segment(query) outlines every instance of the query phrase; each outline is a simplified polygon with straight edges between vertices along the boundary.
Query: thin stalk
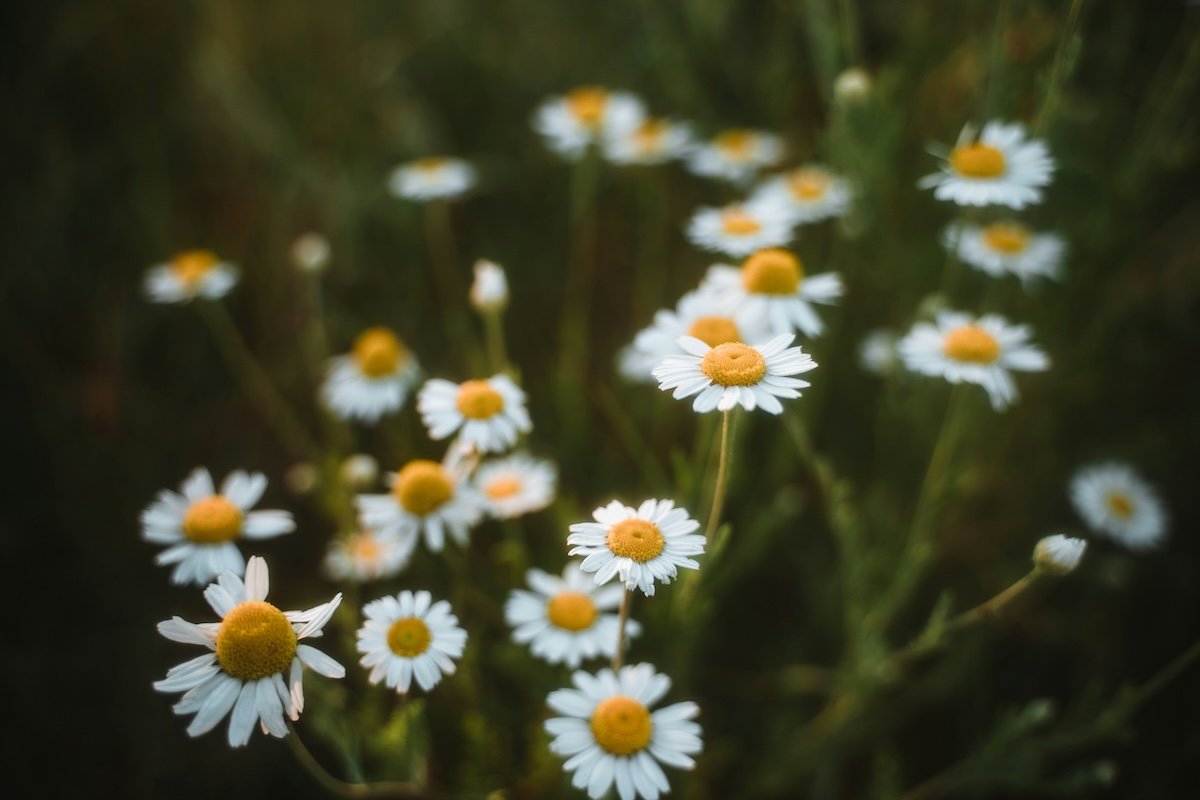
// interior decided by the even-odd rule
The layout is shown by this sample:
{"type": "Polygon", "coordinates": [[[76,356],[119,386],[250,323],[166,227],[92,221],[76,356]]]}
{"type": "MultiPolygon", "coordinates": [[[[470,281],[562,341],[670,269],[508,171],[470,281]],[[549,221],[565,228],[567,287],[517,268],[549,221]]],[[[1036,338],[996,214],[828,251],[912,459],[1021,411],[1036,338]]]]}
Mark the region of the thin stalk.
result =
{"type": "Polygon", "coordinates": [[[297,760],[315,781],[332,795],[344,798],[393,798],[397,800],[415,800],[429,797],[425,790],[415,784],[396,781],[358,782],[353,783],[344,781],[332,775],[321,765],[304,744],[293,726],[289,725],[289,735],[285,738],[297,760]]]}
{"type": "Polygon", "coordinates": [[[625,638],[625,631],[628,618],[632,592],[626,588],[622,595],[621,603],[619,608],[616,647],[611,664],[614,671],[618,670],[623,665],[625,638]]]}
{"type": "Polygon", "coordinates": [[[1130,697],[1127,713],[1131,713],[1161,691],[1187,669],[1195,663],[1200,660],[1200,641],[1197,641],[1141,686],[1134,690],[1130,697]]]}
{"type": "Polygon", "coordinates": [[[509,365],[502,324],[502,311],[487,311],[482,313],[485,330],[485,337],[487,350],[492,373],[508,373],[509,365]]]}
{"type": "Polygon", "coordinates": [[[1000,0],[997,6],[997,16],[993,27],[989,58],[989,73],[987,86],[984,99],[984,119],[992,119],[996,116],[997,85],[1001,71],[1001,58],[1003,38],[1009,15],[1009,0],[1000,0]]]}
{"type": "Polygon", "coordinates": [[[443,295],[440,305],[446,321],[446,332],[451,341],[465,345],[468,337],[464,315],[464,305],[467,299],[467,292],[458,271],[449,205],[445,200],[434,200],[428,204],[424,218],[426,238],[439,293],[443,295]]]}
{"type": "Polygon", "coordinates": [[[705,533],[706,547],[711,545],[714,534],[718,526],[726,492],[729,455],[730,421],[732,410],[725,410],[723,414],[722,420],[718,469],[713,492],[712,504],[705,533]]]}
{"type": "Polygon", "coordinates": [[[1041,132],[1057,102],[1064,76],[1066,54],[1077,23],[1082,5],[1082,0],[1073,0],[1068,12],[1066,21],[1055,54],[1046,95],[1036,118],[1033,130],[1035,135],[1041,132]]]}

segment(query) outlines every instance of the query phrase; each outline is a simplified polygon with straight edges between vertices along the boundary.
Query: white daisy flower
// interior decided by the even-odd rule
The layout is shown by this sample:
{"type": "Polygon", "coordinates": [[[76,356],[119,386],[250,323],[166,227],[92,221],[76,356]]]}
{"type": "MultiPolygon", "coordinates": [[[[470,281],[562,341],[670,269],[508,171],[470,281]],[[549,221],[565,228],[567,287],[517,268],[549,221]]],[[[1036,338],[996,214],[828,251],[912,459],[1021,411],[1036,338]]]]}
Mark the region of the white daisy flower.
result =
{"type": "Polygon", "coordinates": [[[414,356],[390,329],[383,327],[373,327],[365,330],[356,338],[350,353],[330,359],[325,380],[320,390],[322,401],[338,418],[373,423],[386,414],[395,412],[402,408],[409,390],[419,373],[419,366],[414,356]]]}
{"type": "Polygon", "coordinates": [[[1086,549],[1086,542],[1082,539],[1069,537],[1059,534],[1043,537],[1036,545],[1033,557],[1035,567],[1038,571],[1061,575],[1069,574],[1077,567],[1083,556],[1086,549]]]}
{"type": "Polygon", "coordinates": [[[175,714],[196,714],[186,731],[193,737],[206,733],[229,714],[228,743],[235,748],[247,744],[257,721],[264,733],[281,738],[289,733],[285,718],[297,721],[304,705],[302,678],[304,665],[329,678],[344,678],[345,668],[327,655],[299,640],[319,636],[341,601],[340,593],[327,603],[302,612],[284,612],[266,601],[270,579],[266,562],[258,556],[250,557],[244,582],[230,571],[208,586],[203,595],[222,620],[218,623],[192,623],[176,617],[158,624],[159,633],[172,641],[205,646],[210,652],[168,670],[166,678],[153,684],[160,692],[185,692],[174,708],[175,714]]]}
{"type": "Polygon", "coordinates": [[[426,382],[418,394],[418,409],[432,439],[439,440],[459,432],[459,439],[481,452],[499,452],[514,446],[520,433],[528,433],[532,427],[525,405],[525,393],[505,374],[497,374],[488,379],[472,380],[459,384],[440,379],[433,379],[426,382]]]}
{"type": "Polygon", "coordinates": [[[471,304],[478,311],[485,314],[502,311],[507,307],[509,299],[509,288],[504,270],[500,265],[485,259],[478,259],[474,265],[474,280],[469,290],[468,297],[471,304]]]}
{"type": "Polygon", "coordinates": [[[668,356],[653,372],[663,390],[674,389],[672,397],[679,399],[697,395],[692,407],[699,414],[715,410],[726,411],[740,405],[749,412],[758,407],[771,414],[782,414],[783,407],[778,398],[797,398],[801,396],[798,389],[810,387],[808,382],[789,376],[813,370],[818,365],[799,346],[789,347],[794,337],[789,333],[774,338],[765,344],[756,346],[742,343],[727,343],[712,347],[695,337],[683,336],[678,343],[688,354],[680,356],[668,356]]]}
{"type": "MultiPolygon", "coordinates": [[[[526,572],[526,581],[532,591],[514,590],[505,604],[506,621],[514,628],[513,639],[518,643],[529,644],[533,654],[552,664],[564,663],[575,669],[583,660],[602,656],[610,659],[615,654],[619,621],[617,613],[601,613],[619,608],[625,588],[616,585],[598,588],[590,576],[580,570],[577,564],[570,562],[565,568],[560,578],[535,568],[526,572]]],[[[641,627],[635,621],[627,620],[625,630],[626,637],[638,634],[641,627]]]]}
{"type": "Polygon", "coordinates": [[[1009,221],[992,223],[984,226],[969,224],[949,226],[943,235],[943,242],[947,249],[953,249],[959,260],[993,277],[1002,277],[1007,274],[1015,275],[1025,284],[1036,278],[1059,279],[1065,250],[1063,239],[1055,234],[1037,233],[1018,223],[1009,221]]]}
{"type": "Polygon", "coordinates": [[[393,170],[387,183],[391,193],[400,198],[420,201],[438,199],[452,199],[462,195],[474,187],[476,180],[475,169],[467,162],[460,159],[436,156],[423,158],[400,165],[393,170]]]}
{"type": "Polygon", "coordinates": [[[579,159],[590,145],[635,129],[642,122],[644,115],[643,103],[633,94],[612,91],[598,86],[581,86],[563,96],[553,97],[538,108],[533,121],[534,128],[544,138],[551,149],[571,160],[579,159]]]}
{"type": "Polygon", "coordinates": [[[765,181],[753,194],[752,198],[781,205],[788,210],[793,221],[802,224],[819,222],[825,219],[843,216],[849,211],[852,195],[849,185],[845,180],[820,165],[810,164],[765,181]]]}
{"type": "Polygon", "coordinates": [[[783,143],[779,137],[768,133],[746,129],[730,129],[718,133],[713,139],[694,148],[688,159],[688,169],[696,175],[720,179],[737,183],[743,183],[751,179],[760,169],[773,166],[780,162],[784,155],[783,143]]]}
{"type": "Polygon", "coordinates": [[[1028,342],[1030,335],[1028,326],[1010,324],[1000,316],[990,314],[975,318],[965,313],[946,311],[938,313],[935,324],[919,322],[897,347],[900,356],[909,370],[926,375],[943,377],[951,383],[965,382],[978,384],[987,391],[993,409],[1001,411],[1017,400],[1017,390],[1010,371],[1043,371],[1049,368],[1050,361],[1043,351],[1028,342]]]}
{"type": "Polygon", "coordinates": [[[370,530],[362,530],[331,542],[324,563],[327,574],[335,580],[347,580],[360,583],[388,578],[400,573],[407,565],[412,549],[404,546],[398,538],[390,536],[382,536],[370,530]]]}
{"type": "Polygon", "coordinates": [[[144,281],[144,292],[149,300],[156,303],[185,303],[196,298],[217,299],[227,294],[238,283],[239,271],[234,265],[221,261],[213,252],[206,250],[189,250],[176,255],[168,262],[154,265],[147,271],[144,281]]]}
{"type": "Polygon", "coordinates": [[[858,351],[859,364],[865,371],[878,375],[882,375],[890,372],[900,363],[899,355],[897,350],[898,338],[894,332],[888,330],[878,329],[867,333],[859,344],[858,351]]]}
{"type": "Polygon", "coordinates": [[[660,763],[690,771],[694,766],[693,756],[702,751],[701,728],[694,720],[700,710],[694,702],[681,702],[651,712],[650,708],[664,697],[672,684],[667,676],[656,673],[652,664],[638,664],[617,670],[604,669],[593,675],[579,670],[571,676],[575,688],[552,691],[547,700],[550,709],[564,716],[547,719],[544,729],[554,737],[549,746],[553,753],[567,758],[563,770],[573,772],[572,785],[598,800],[615,784],[620,800],[656,800],[671,789],[660,763]]]}
{"type": "Polygon", "coordinates": [[[516,453],[506,457],[489,461],[480,466],[473,477],[477,492],[486,499],[491,515],[501,519],[509,519],[538,511],[548,506],[554,499],[557,476],[556,468],[552,462],[533,458],[526,453],[516,453]]]}
{"type": "Polygon", "coordinates": [[[665,118],[647,118],[635,127],[611,131],[604,139],[604,151],[607,158],[615,163],[643,165],[658,164],[684,157],[693,148],[693,135],[688,125],[665,118]]]}
{"type": "Polygon", "coordinates": [[[1158,546],[1166,535],[1167,514],[1154,489],[1141,478],[1131,466],[1118,462],[1106,462],[1080,469],[1070,482],[1070,498],[1078,513],[1092,530],[1134,550],[1146,550],[1158,546]]]}
{"type": "Polygon", "coordinates": [[[637,509],[627,506],[615,500],[593,512],[594,522],[571,524],[567,543],[574,546],[568,554],[585,556],[580,566],[584,572],[595,573],[595,584],[605,584],[615,576],[630,590],[638,587],[647,597],[654,594],[656,581],[667,584],[676,578],[678,568],[699,569],[699,564],[689,556],[702,554],[706,545],[704,536],[692,533],[700,527],[683,508],[676,508],[672,500],[645,500],[637,509]]]}
{"type": "Polygon", "coordinates": [[[735,257],[744,256],[762,248],[786,245],[793,237],[793,221],[786,207],[777,201],[760,199],[720,207],[700,207],[689,220],[686,230],[687,238],[697,247],[735,257]]]}
{"type": "Polygon", "coordinates": [[[357,633],[357,651],[364,654],[359,664],[370,669],[369,682],[373,685],[383,681],[401,695],[408,693],[413,679],[425,691],[429,691],[440,682],[443,675],[453,675],[457,669],[454,660],[462,657],[468,633],[458,626],[458,620],[447,601],[432,602],[431,594],[426,591],[405,591],[369,602],[362,610],[366,620],[357,633]]]}
{"type": "Polygon", "coordinates": [[[226,571],[241,575],[246,567],[235,541],[240,538],[256,540],[270,538],[294,531],[295,524],[290,512],[281,510],[249,510],[261,499],[268,481],[262,473],[249,474],[238,469],[224,479],[219,494],[207,469],[199,466],[183,482],[179,493],[164,489],[141,514],[142,534],[145,541],[169,546],[155,558],[158,565],[175,565],[171,578],[174,584],[203,584],[226,571]]]}
{"type": "Polygon", "coordinates": [[[956,147],[946,155],[940,172],[925,177],[918,184],[920,188],[935,188],[935,198],[966,206],[1004,205],[1016,209],[1042,201],[1042,188],[1050,184],[1055,165],[1043,141],[1027,139],[1023,125],[991,121],[985,125],[977,140],[973,138],[970,127],[965,128],[956,147]]]}
{"type": "Polygon", "coordinates": [[[470,528],[477,524],[483,516],[485,502],[472,488],[441,464],[428,460],[412,460],[397,473],[387,475],[393,490],[387,495],[359,495],[355,500],[363,525],[382,536],[395,538],[408,561],[419,537],[423,535],[427,546],[433,553],[443,550],[446,531],[462,546],[466,545],[470,528]]]}
{"type": "Polygon", "coordinates": [[[843,286],[840,278],[835,272],[806,276],[804,268],[798,257],[784,248],[769,248],[754,253],[744,260],[740,268],[724,265],[714,265],[709,270],[700,288],[732,303],[736,319],[748,325],[752,320],[765,320],[774,335],[798,331],[809,337],[819,336],[825,327],[811,304],[831,304],[842,296],[843,286]]]}

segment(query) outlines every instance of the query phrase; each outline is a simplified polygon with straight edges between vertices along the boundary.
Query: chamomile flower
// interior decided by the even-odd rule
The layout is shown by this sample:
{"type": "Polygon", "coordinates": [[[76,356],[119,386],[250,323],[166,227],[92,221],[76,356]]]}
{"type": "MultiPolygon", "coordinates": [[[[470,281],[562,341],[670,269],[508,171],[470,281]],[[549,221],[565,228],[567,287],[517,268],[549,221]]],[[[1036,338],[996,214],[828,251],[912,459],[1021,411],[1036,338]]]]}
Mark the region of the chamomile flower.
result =
{"type": "Polygon", "coordinates": [[[460,440],[481,452],[499,452],[514,446],[520,433],[528,433],[532,427],[525,405],[525,393],[505,374],[497,374],[488,379],[472,380],[459,384],[440,379],[428,380],[418,394],[418,409],[432,439],[439,440],[458,432],[460,440]]]}
{"type": "Polygon", "coordinates": [[[705,537],[694,533],[700,524],[689,517],[685,509],[676,507],[672,500],[645,500],[638,508],[626,506],[615,500],[593,512],[594,522],[571,524],[567,543],[574,546],[568,554],[585,556],[580,566],[584,572],[595,573],[595,584],[605,584],[615,576],[630,590],[638,587],[647,597],[654,594],[656,581],[666,584],[677,578],[678,568],[699,569],[699,564],[690,557],[704,552],[705,537]]]}
{"type": "Polygon", "coordinates": [[[551,461],[536,459],[524,453],[516,453],[506,457],[486,462],[475,471],[474,481],[477,492],[486,499],[490,513],[497,518],[505,519],[517,517],[543,509],[553,501],[555,493],[557,473],[554,465],[551,461]]]}
{"type": "Polygon", "coordinates": [[[704,206],[695,212],[688,223],[686,231],[688,239],[699,248],[735,257],[743,256],[762,248],[785,245],[793,238],[793,222],[786,208],[777,201],[758,199],[717,208],[704,206]]]}
{"type": "Polygon", "coordinates": [[[846,181],[820,165],[810,164],[767,180],[753,194],[754,198],[781,205],[788,210],[794,222],[803,224],[819,222],[825,219],[843,216],[849,211],[852,194],[846,181]]]}
{"type": "Polygon", "coordinates": [[[858,357],[860,366],[866,371],[878,375],[888,374],[899,364],[899,355],[897,351],[898,337],[893,331],[878,329],[868,332],[858,346],[858,357]]]}
{"type": "Polygon", "coordinates": [[[1064,575],[1074,571],[1083,557],[1087,544],[1083,539],[1069,537],[1059,534],[1055,534],[1043,538],[1036,544],[1033,557],[1035,567],[1038,571],[1060,575],[1064,575]]]}
{"type": "Polygon", "coordinates": [[[693,146],[693,137],[690,127],[683,123],[664,118],[646,118],[634,127],[614,130],[606,136],[603,143],[606,157],[615,163],[637,165],[658,164],[684,157],[693,146]]]}
{"type": "Polygon", "coordinates": [[[680,356],[668,356],[653,372],[663,391],[673,389],[673,398],[680,399],[696,395],[692,408],[700,414],[715,410],[727,411],[739,405],[748,411],[760,408],[769,413],[778,414],[784,409],[778,398],[796,398],[801,396],[798,389],[810,387],[808,382],[790,376],[814,369],[818,365],[799,346],[789,347],[794,337],[791,333],[778,336],[761,345],[732,342],[711,347],[701,340],[688,336],[680,337],[679,344],[687,353],[680,356]]]}
{"type": "Polygon", "coordinates": [[[549,746],[553,753],[567,758],[563,770],[573,773],[572,785],[598,800],[615,784],[620,800],[656,800],[671,789],[660,764],[691,770],[694,766],[693,756],[702,751],[701,728],[694,720],[700,711],[694,702],[681,702],[653,711],[649,710],[670,690],[671,682],[667,676],[655,672],[653,665],[637,664],[614,671],[606,668],[593,675],[579,670],[571,676],[575,688],[552,691],[547,700],[550,709],[564,716],[547,719],[545,729],[553,738],[549,746]]]}
{"type": "Polygon", "coordinates": [[[419,366],[414,356],[390,329],[383,327],[373,327],[365,330],[356,338],[350,353],[332,358],[328,365],[326,377],[321,389],[321,397],[324,403],[334,414],[343,419],[374,423],[386,414],[395,412],[402,408],[412,384],[419,374],[419,366]]]}
{"type": "Polygon", "coordinates": [[[1059,279],[1065,246],[1061,237],[1048,233],[1037,233],[1018,223],[1009,221],[992,223],[984,226],[971,224],[951,225],[943,234],[943,242],[948,249],[953,249],[959,260],[993,277],[1002,277],[1007,274],[1014,275],[1027,284],[1036,278],[1059,279]]]}
{"type": "Polygon", "coordinates": [[[985,124],[977,140],[973,137],[971,127],[965,128],[956,147],[947,154],[939,172],[925,177],[917,184],[922,188],[935,188],[935,198],[966,206],[1004,205],[1016,209],[1042,201],[1042,189],[1050,184],[1055,165],[1044,142],[1028,139],[1023,125],[992,121],[985,124]]]}
{"type": "Polygon", "coordinates": [[[779,137],[768,133],[746,129],[728,129],[717,134],[713,139],[694,148],[689,156],[687,164],[690,171],[699,176],[716,178],[736,183],[743,183],[753,178],[760,169],[773,166],[780,162],[784,155],[783,143],[779,137]]]}
{"type": "Polygon", "coordinates": [[[185,303],[196,298],[217,299],[227,294],[238,283],[239,270],[231,264],[221,261],[212,251],[196,249],[179,253],[165,263],[157,264],[149,269],[144,278],[144,292],[149,300],[156,303],[185,303]]]}
{"type": "Polygon", "coordinates": [[[1029,343],[1030,331],[1026,325],[1012,325],[998,315],[986,315],[976,318],[964,313],[945,311],[938,314],[934,324],[922,322],[915,325],[899,344],[898,351],[907,368],[920,374],[943,377],[951,383],[965,382],[978,384],[986,390],[994,410],[1001,411],[1017,400],[1017,389],[1011,371],[1043,371],[1049,368],[1049,360],[1043,351],[1029,343]]]}
{"type": "Polygon", "coordinates": [[[771,332],[776,335],[798,331],[808,337],[818,337],[825,329],[812,304],[831,304],[841,297],[843,289],[840,277],[834,272],[807,276],[800,259],[784,248],[771,248],[755,252],[745,259],[740,268],[724,265],[715,265],[709,269],[701,288],[731,303],[738,322],[748,324],[753,320],[765,320],[771,332]]]}
{"type": "Polygon", "coordinates": [[[203,584],[226,571],[241,575],[245,568],[245,562],[235,542],[239,539],[267,539],[294,531],[295,525],[291,513],[280,510],[250,511],[260,499],[267,486],[267,478],[261,473],[251,474],[238,470],[227,475],[218,493],[207,469],[199,466],[182,483],[180,493],[163,489],[156,498],[141,514],[142,534],[145,541],[169,546],[155,558],[158,565],[174,565],[171,581],[176,584],[203,584]]]}
{"type": "Polygon", "coordinates": [[[615,92],[599,86],[580,86],[562,96],[554,97],[542,104],[535,114],[533,125],[552,150],[571,160],[577,160],[592,145],[636,129],[644,117],[643,103],[635,96],[624,92],[615,92]]]}
{"type": "Polygon", "coordinates": [[[1071,480],[1070,497],[1075,509],[1091,529],[1133,550],[1148,550],[1160,544],[1166,533],[1167,515],[1154,489],[1142,479],[1130,465],[1118,462],[1106,462],[1089,466],[1078,471],[1071,480]]]}
{"type": "Polygon", "coordinates": [[[395,168],[389,177],[388,186],[391,193],[400,198],[418,201],[441,199],[451,199],[461,196],[474,187],[476,180],[475,169],[467,162],[460,159],[436,156],[423,158],[403,164],[395,168]]]}
{"type": "Polygon", "coordinates": [[[357,633],[357,651],[363,654],[360,664],[370,669],[369,682],[374,685],[382,681],[399,694],[407,694],[414,678],[421,689],[428,691],[438,684],[444,675],[453,675],[457,669],[454,660],[462,657],[467,637],[467,632],[460,627],[448,601],[434,601],[428,591],[405,591],[369,602],[362,610],[366,620],[357,633]]]}
{"type": "Polygon", "coordinates": [[[244,581],[229,571],[205,589],[204,597],[222,620],[218,623],[192,623],[176,617],[158,624],[158,632],[170,641],[202,645],[210,651],[169,670],[166,677],[153,685],[160,692],[185,692],[174,708],[175,714],[196,714],[186,731],[193,737],[206,733],[229,714],[228,743],[235,748],[247,744],[257,721],[265,733],[281,738],[289,734],[285,718],[297,721],[304,705],[302,678],[305,665],[325,677],[344,678],[344,667],[320,651],[300,641],[307,638],[318,637],[340,603],[340,592],[329,602],[303,612],[281,610],[266,601],[269,583],[267,563],[258,556],[250,558],[244,581]]]}
{"type": "MultiPolygon", "coordinates": [[[[617,613],[602,613],[617,610],[625,590],[622,586],[597,587],[591,577],[572,562],[567,565],[560,578],[537,569],[527,570],[526,581],[531,591],[516,589],[510,595],[505,606],[506,621],[514,628],[513,638],[516,642],[529,645],[533,654],[552,664],[564,663],[573,668],[578,667],[582,660],[600,657],[611,658],[615,653],[619,622],[617,613]]],[[[640,625],[634,621],[626,620],[625,635],[630,636],[640,633],[640,625]]]]}
{"type": "Polygon", "coordinates": [[[412,547],[406,548],[398,537],[380,535],[370,530],[361,530],[346,537],[337,539],[331,543],[324,562],[325,570],[333,580],[347,580],[360,583],[392,577],[402,571],[407,565],[412,547]]]}
{"type": "Polygon", "coordinates": [[[443,548],[447,531],[460,545],[466,546],[469,531],[483,516],[485,502],[465,481],[437,462],[428,460],[412,460],[396,473],[387,475],[392,492],[381,495],[358,495],[356,503],[363,525],[383,536],[394,537],[403,551],[405,561],[410,556],[420,535],[424,537],[427,547],[434,552],[440,552],[443,548]]]}

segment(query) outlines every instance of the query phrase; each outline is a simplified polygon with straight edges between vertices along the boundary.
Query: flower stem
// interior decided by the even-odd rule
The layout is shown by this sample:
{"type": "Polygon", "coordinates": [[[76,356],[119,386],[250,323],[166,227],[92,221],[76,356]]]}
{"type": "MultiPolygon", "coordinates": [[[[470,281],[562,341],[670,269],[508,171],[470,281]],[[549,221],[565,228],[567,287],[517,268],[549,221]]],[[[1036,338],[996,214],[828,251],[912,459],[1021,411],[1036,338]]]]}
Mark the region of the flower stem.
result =
{"type": "Polygon", "coordinates": [[[296,759],[315,781],[332,795],[344,798],[393,798],[397,800],[415,800],[428,797],[427,793],[420,787],[411,783],[395,781],[352,783],[344,781],[330,774],[316,759],[304,744],[293,726],[289,725],[289,735],[285,738],[296,759]]]}
{"type": "Polygon", "coordinates": [[[731,410],[723,411],[718,468],[713,494],[712,504],[705,533],[706,546],[711,545],[713,537],[718,526],[726,492],[729,452],[731,410]]]}
{"type": "Polygon", "coordinates": [[[1035,134],[1041,133],[1057,102],[1064,76],[1066,56],[1078,19],[1083,0],[1073,0],[1069,9],[1060,40],[1056,50],[1046,95],[1034,123],[1033,130],[1035,134]]]}
{"type": "Polygon", "coordinates": [[[509,366],[502,324],[502,311],[487,311],[482,314],[485,328],[486,345],[492,373],[505,373],[509,372],[509,366]]]}
{"type": "Polygon", "coordinates": [[[615,672],[622,666],[623,662],[625,639],[625,631],[628,618],[632,592],[626,588],[622,595],[621,603],[619,609],[618,615],[617,638],[616,647],[612,661],[612,668],[615,672]]]}
{"type": "Polygon", "coordinates": [[[436,276],[438,292],[442,295],[441,312],[445,316],[446,332],[451,342],[466,343],[469,339],[464,307],[468,295],[458,272],[449,205],[445,200],[435,200],[429,203],[424,219],[426,236],[431,262],[431,267],[436,276]]]}

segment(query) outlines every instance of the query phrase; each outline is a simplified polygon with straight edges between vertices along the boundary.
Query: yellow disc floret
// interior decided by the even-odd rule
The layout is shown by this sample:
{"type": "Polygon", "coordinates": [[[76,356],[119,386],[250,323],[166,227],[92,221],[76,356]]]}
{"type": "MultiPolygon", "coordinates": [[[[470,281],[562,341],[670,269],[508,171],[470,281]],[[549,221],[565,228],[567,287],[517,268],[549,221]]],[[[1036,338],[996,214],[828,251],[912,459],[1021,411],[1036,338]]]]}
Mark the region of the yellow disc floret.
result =
{"type": "Polygon", "coordinates": [[[377,562],[382,554],[382,550],[374,535],[367,533],[360,533],[353,536],[349,544],[348,548],[354,559],[362,563],[371,564],[377,562]]]}
{"type": "Polygon", "coordinates": [[[354,342],[352,356],[363,374],[372,378],[378,378],[394,374],[404,354],[404,346],[391,330],[383,327],[372,327],[361,333],[354,342]]]}
{"type": "Polygon", "coordinates": [[[721,222],[722,230],[725,234],[737,236],[751,235],[760,231],[762,226],[757,219],[740,209],[729,209],[721,212],[721,222]]]}
{"type": "Polygon", "coordinates": [[[632,135],[636,150],[640,153],[645,154],[655,153],[662,149],[664,135],[667,129],[667,122],[662,119],[648,119],[639,125],[632,135]]]}
{"type": "Polygon", "coordinates": [[[798,199],[804,201],[811,201],[821,198],[826,192],[830,183],[830,179],[827,173],[822,170],[806,168],[792,172],[788,179],[788,184],[793,195],[798,199]]]}
{"type": "Polygon", "coordinates": [[[505,405],[502,395],[486,380],[469,380],[460,385],[456,400],[456,407],[465,418],[479,420],[488,419],[501,411],[505,405]]]}
{"type": "Polygon", "coordinates": [[[559,628],[574,632],[585,630],[591,627],[597,618],[597,610],[595,604],[589,595],[582,593],[570,591],[563,591],[551,598],[547,604],[547,617],[550,623],[559,628]]]}
{"type": "Polygon", "coordinates": [[[449,163],[448,158],[436,156],[422,158],[415,161],[412,165],[419,171],[427,174],[439,171],[449,163]]]}
{"type": "Polygon", "coordinates": [[[1029,230],[1020,225],[1009,223],[994,223],[983,228],[981,236],[986,246],[993,251],[1013,255],[1023,252],[1028,246],[1031,235],[1029,230]]]}
{"type": "Polygon", "coordinates": [[[743,262],[741,276],[743,287],[749,294],[794,295],[797,291],[804,275],[803,267],[799,259],[790,251],[780,248],[768,248],[753,253],[743,262]]]}
{"type": "Polygon", "coordinates": [[[993,146],[978,142],[957,147],[951,152],[949,159],[951,166],[955,172],[967,178],[982,179],[996,178],[1004,174],[1006,167],[1005,157],[999,149],[993,146]]]}
{"type": "Polygon", "coordinates": [[[245,681],[254,681],[275,674],[282,673],[290,667],[297,648],[297,637],[291,624],[280,610],[271,604],[263,601],[246,601],[235,606],[225,617],[218,630],[216,641],[216,655],[221,668],[232,677],[245,681]]]}
{"type": "Polygon", "coordinates": [[[187,510],[183,518],[182,527],[185,537],[190,541],[203,544],[214,544],[229,541],[238,537],[242,531],[243,515],[238,507],[222,495],[214,495],[193,503],[187,510]]]}
{"type": "Polygon", "coordinates": [[[405,465],[396,476],[393,486],[393,493],[402,508],[412,514],[419,516],[424,516],[434,511],[454,496],[454,482],[446,469],[436,462],[428,460],[414,460],[405,465]]]}
{"type": "Polygon", "coordinates": [[[658,527],[650,521],[638,518],[634,518],[621,521],[612,526],[606,537],[607,546],[614,555],[628,558],[639,563],[648,561],[658,556],[664,549],[664,539],[658,527]]]}
{"type": "Polygon", "coordinates": [[[622,695],[615,695],[600,702],[592,713],[590,725],[594,738],[599,746],[613,755],[622,756],[633,755],[647,746],[652,736],[653,726],[650,714],[646,707],[632,698],[622,695]]]}
{"type": "Polygon", "coordinates": [[[598,128],[603,120],[606,111],[610,93],[604,88],[595,86],[583,86],[572,90],[566,97],[566,103],[572,114],[585,126],[591,128],[598,128]]]}
{"type": "Polygon", "coordinates": [[[727,387],[734,386],[748,386],[756,384],[763,378],[767,371],[765,359],[755,348],[740,342],[729,342],[714,347],[701,360],[700,371],[716,384],[727,387]]]}
{"type": "Polygon", "coordinates": [[[214,269],[219,262],[217,257],[212,251],[198,249],[183,252],[178,254],[170,261],[169,266],[175,277],[185,284],[192,286],[196,285],[214,269]]]}
{"type": "Polygon", "coordinates": [[[490,499],[495,500],[501,500],[506,499],[515,495],[519,492],[522,486],[520,479],[512,476],[501,476],[491,481],[485,488],[485,492],[490,499]]]}
{"type": "Polygon", "coordinates": [[[731,129],[719,133],[714,140],[716,147],[722,151],[727,158],[736,161],[744,161],[750,157],[752,146],[755,136],[753,132],[745,129],[731,129]]]}
{"type": "Polygon", "coordinates": [[[1133,503],[1126,494],[1119,492],[1110,492],[1106,498],[1106,504],[1111,513],[1122,519],[1127,519],[1132,516],[1134,509],[1133,503]]]}
{"type": "Polygon", "coordinates": [[[715,347],[721,344],[741,341],[740,332],[732,318],[721,316],[698,317],[688,329],[687,335],[700,339],[711,347],[715,347]]]}
{"type": "Polygon", "coordinates": [[[956,361],[981,364],[991,364],[999,357],[1000,349],[999,344],[994,336],[977,325],[967,325],[951,331],[945,335],[942,345],[943,354],[956,361]]]}
{"type": "Polygon", "coordinates": [[[412,658],[424,653],[429,647],[431,640],[431,633],[425,622],[417,617],[408,617],[399,619],[392,623],[387,634],[387,642],[393,653],[401,657],[412,658]]]}

